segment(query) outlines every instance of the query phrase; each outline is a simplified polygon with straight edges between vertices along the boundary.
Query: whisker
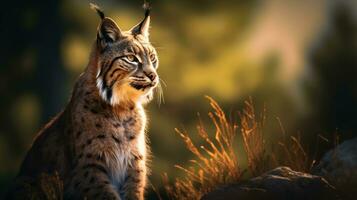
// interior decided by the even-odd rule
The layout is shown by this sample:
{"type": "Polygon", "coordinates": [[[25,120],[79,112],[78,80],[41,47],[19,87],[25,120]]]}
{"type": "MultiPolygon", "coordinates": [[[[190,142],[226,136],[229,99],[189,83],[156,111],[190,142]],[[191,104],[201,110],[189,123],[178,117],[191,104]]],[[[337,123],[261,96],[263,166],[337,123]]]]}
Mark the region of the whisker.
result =
{"type": "Polygon", "coordinates": [[[163,96],[162,87],[160,83],[160,80],[156,88],[155,89],[157,97],[157,101],[159,108],[161,104],[161,102],[165,102],[161,100],[163,100],[163,96]]]}
{"type": "MultiPolygon", "coordinates": [[[[162,80],[163,79],[159,78],[158,91],[158,95],[159,107],[162,101],[164,104],[165,102],[163,91],[162,84],[161,85],[162,80]]],[[[166,88],[166,83],[165,86],[166,88]]]]}
{"type": "Polygon", "coordinates": [[[161,99],[160,94],[160,89],[161,87],[160,82],[159,82],[156,88],[155,87],[157,98],[157,103],[160,108],[161,102],[160,97],[161,99]]]}
{"type": "Polygon", "coordinates": [[[167,86],[167,85],[165,81],[161,78],[158,80],[161,80],[159,81],[163,83],[166,88],[167,86]]]}

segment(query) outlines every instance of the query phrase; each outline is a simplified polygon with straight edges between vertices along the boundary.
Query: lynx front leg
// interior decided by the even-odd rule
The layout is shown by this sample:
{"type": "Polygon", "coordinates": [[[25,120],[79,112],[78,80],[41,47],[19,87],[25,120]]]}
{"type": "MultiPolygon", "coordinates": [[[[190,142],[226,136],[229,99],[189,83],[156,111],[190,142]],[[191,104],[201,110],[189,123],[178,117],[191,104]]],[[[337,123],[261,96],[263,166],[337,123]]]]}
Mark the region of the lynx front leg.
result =
{"type": "Polygon", "coordinates": [[[78,154],[75,159],[76,161],[72,170],[68,187],[66,190],[70,197],[69,199],[85,199],[89,200],[94,199],[119,200],[121,199],[118,192],[116,188],[112,183],[110,176],[111,172],[106,159],[107,152],[101,148],[99,141],[103,141],[106,137],[102,135],[99,135],[94,138],[89,138],[79,149],[81,153],[78,154]],[[94,152],[92,147],[96,147],[97,150],[94,152]]]}
{"type": "Polygon", "coordinates": [[[123,187],[124,197],[124,199],[133,200],[143,200],[144,198],[144,194],[146,185],[147,173],[145,162],[141,156],[137,157],[135,157],[135,161],[134,161],[132,166],[128,169],[127,176],[126,180],[123,187]]]}
{"type": "Polygon", "coordinates": [[[78,169],[73,171],[73,177],[69,186],[69,199],[86,199],[88,200],[95,199],[120,200],[119,194],[110,182],[107,172],[104,166],[100,164],[96,163],[86,163],[86,164],[79,166],[78,169]]]}

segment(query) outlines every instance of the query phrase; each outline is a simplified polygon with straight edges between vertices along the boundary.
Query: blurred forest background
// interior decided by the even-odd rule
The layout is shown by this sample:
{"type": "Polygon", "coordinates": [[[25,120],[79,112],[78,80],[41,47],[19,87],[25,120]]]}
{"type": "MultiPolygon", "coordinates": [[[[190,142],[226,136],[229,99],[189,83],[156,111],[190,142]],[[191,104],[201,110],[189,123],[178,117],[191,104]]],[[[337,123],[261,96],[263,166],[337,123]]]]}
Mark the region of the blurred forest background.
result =
{"type": "MultiPolygon", "coordinates": [[[[173,128],[184,128],[190,132],[194,132],[197,119],[197,112],[204,114],[210,109],[204,95],[209,95],[219,102],[228,113],[235,114],[242,106],[244,100],[251,96],[258,108],[267,107],[268,121],[266,129],[271,140],[281,131],[275,117],[279,117],[287,133],[301,133],[305,144],[313,149],[316,142],[316,135],[320,134],[330,140],[339,134],[340,141],[355,137],[357,132],[357,0],[240,0],[232,1],[196,0],[151,0],[152,14],[151,41],[158,49],[160,61],[159,74],[166,84],[164,91],[165,103],[159,105],[154,102],[148,106],[150,121],[149,136],[153,152],[151,181],[160,187],[162,172],[176,176],[178,172],[172,165],[188,162],[190,154],[175,132],[173,128]]],[[[76,79],[86,66],[91,46],[94,41],[99,20],[97,16],[89,7],[89,0],[50,0],[46,1],[20,0],[2,2],[0,34],[1,38],[0,61],[0,195],[14,177],[25,154],[38,130],[67,104],[76,79]]],[[[114,18],[122,29],[129,29],[143,17],[142,0],[98,0],[94,2],[101,6],[109,17],[114,18]]]]}

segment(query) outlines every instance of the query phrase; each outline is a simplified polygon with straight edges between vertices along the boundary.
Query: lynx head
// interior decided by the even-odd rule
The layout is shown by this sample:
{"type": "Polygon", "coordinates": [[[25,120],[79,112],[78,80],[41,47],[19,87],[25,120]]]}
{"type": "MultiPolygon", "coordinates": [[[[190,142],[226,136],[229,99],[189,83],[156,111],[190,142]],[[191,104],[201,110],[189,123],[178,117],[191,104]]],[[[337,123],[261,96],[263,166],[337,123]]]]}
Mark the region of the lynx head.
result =
{"type": "Polygon", "coordinates": [[[114,21],[110,17],[105,17],[103,12],[95,5],[91,5],[97,12],[102,19],[98,27],[97,34],[97,50],[99,55],[97,61],[96,82],[100,95],[105,101],[114,106],[123,103],[131,102],[136,103],[145,103],[151,100],[153,95],[153,89],[159,84],[159,78],[156,71],[158,67],[158,58],[155,48],[149,43],[149,38],[150,15],[148,6],[144,6],[145,10],[145,16],[143,20],[128,31],[122,31],[114,21]]]}

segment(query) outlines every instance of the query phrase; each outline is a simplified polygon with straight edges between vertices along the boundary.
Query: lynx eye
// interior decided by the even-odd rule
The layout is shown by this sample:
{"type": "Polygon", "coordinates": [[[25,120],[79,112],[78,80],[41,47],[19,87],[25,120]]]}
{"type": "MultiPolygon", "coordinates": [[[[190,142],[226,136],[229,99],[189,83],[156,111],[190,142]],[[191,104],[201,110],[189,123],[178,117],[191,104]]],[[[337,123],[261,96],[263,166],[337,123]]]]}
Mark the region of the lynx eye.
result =
{"type": "Polygon", "coordinates": [[[135,56],[131,55],[129,55],[125,57],[129,60],[127,61],[134,62],[135,60],[135,56]]]}
{"type": "Polygon", "coordinates": [[[155,62],[156,60],[156,56],[154,54],[150,54],[150,57],[149,55],[151,62],[155,62]]]}
{"type": "Polygon", "coordinates": [[[126,55],[123,59],[127,62],[131,64],[137,64],[139,62],[136,56],[134,55],[126,55]]]}

